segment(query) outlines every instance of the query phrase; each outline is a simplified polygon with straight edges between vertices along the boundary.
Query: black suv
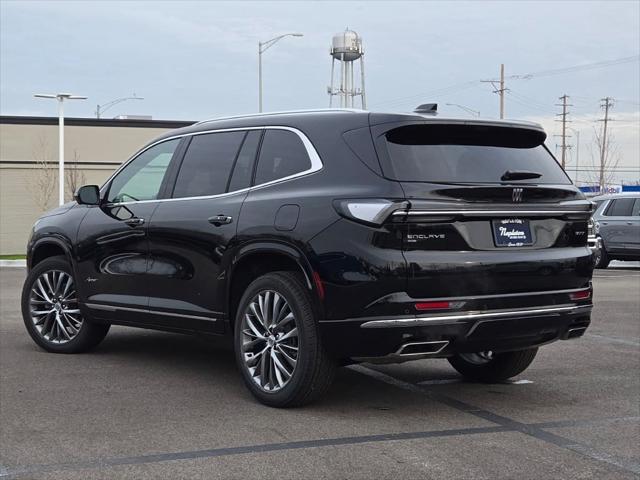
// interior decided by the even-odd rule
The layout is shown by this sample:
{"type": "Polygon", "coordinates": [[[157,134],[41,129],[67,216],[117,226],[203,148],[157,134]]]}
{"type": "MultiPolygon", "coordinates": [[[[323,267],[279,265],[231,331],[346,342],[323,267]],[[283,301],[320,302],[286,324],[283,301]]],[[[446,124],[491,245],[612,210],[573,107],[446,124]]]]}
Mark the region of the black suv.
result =
{"type": "Polygon", "coordinates": [[[592,205],[571,182],[543,143],[546,136],[540,125],[514,122],[446,119],[430,115],[331,110],[247,116],[207,121],[162,135],[133,156],[102,187],[86,186],[77,191],[76,199],[37,220],[28,245],[28,276],[23,289],[22,308],[25,324],[34,341],[49,352],[81,352],[99,344],[112,324],[203,334],[233,335],[237,363],[250,392],[269,406],[290,406],[308,403],[328,389],[336,367],[354,362],[394,362],[444,356],[461,374],[476,381],[496,382],[517,375],[531,363],[540,344],[581,336],[590,323],[593,264],[587,242],[587,225],[592,205]]]}

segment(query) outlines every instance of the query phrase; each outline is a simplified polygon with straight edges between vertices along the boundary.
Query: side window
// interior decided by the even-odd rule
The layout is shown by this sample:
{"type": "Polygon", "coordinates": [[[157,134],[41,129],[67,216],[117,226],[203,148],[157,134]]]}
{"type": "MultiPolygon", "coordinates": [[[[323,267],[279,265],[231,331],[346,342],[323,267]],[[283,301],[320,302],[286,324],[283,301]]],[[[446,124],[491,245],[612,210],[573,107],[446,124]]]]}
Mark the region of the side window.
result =
{"type": "Polygon", "coordinates": [[[258,185],[289,176],[306,170],[311,167],[311,162],[308,156],[306,149],[298,135],[293,132],[285,130],[278,130],[272,129],[265,132],[260,152],[255,181],[255,185],[258,185]]]}
{"type": "Polygon", "coordinates": [[[220,194],[225,192],[230,173],[246,132],[240,131],[193,135],[179,170],[173,193],[173,198],[206,196],[220,194]]]}
{"type": "Polygon", "coordinates": [[[253,168],[259,143],[262,132],[261,130],[253,130],[248,132],[236,161],[227,191],[231,192],[243,189],[250,186],[253,168]]]}
{"type": "Polygon", "coordinates": [[[181,139],[174,139],[156,145],[146,150],[135,158],[114,177],[109,188],[108,201],[110,203],[157,199],[161,185],[174,152],[181,139]]]}
{"type": "Polygon", "coordinates": [[[640,198],[636,198],[635,201],[632,212],[632,216],[640,216],[640,198]]]}
{"type": "Polygon", "coordinates": [[[635,198],[619,198],[612,201],[604,215],[609,217],[620,216],[631,216],[635,198]]]}

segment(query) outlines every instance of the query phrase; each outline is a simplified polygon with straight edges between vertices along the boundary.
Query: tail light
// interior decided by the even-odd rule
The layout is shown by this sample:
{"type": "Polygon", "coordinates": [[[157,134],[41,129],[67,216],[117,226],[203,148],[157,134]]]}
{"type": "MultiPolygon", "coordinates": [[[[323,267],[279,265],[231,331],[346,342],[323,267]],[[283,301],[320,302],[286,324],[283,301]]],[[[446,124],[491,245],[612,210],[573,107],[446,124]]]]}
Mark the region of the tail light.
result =
{"type": "Polygon", "coordinates": [[[408,202],[399,200],[377,199],[341,199],[333,201],[334,207],[339,214],[346,218],[362,223],[373,226],[381,226],[393,211],[401,209],[406,209],[408,206],[408,202]]]}
{"type": "Polygon", "coordinates": [[[587,289],[588,290],[583,290],[576,292],[570,293],[570,299],[575,301],[580,300],[585,300],[590,298],[591,296],[591,291],[587,289]]]}

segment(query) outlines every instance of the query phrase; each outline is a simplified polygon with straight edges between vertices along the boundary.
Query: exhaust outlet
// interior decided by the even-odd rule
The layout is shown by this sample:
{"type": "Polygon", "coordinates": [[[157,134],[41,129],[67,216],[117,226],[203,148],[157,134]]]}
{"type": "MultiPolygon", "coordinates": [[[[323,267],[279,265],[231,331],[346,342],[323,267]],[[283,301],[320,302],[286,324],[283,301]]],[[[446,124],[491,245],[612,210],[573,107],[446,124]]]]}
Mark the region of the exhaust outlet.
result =
{"type": "Polygon", "coordinates": [[[396,355],[404,356],[437,354],[443,350],[449,343],[449,341],[432,341],[428,342],[413,342],[402,345],[396,353],[396,355]]]}
{"type": "Polygon", "coordinates": [[[573,328],[569,329],[566,335],[566,339],[572,339],[580,337],[583,335],[587,327],[575,327],[577,328],[573,328]]]}

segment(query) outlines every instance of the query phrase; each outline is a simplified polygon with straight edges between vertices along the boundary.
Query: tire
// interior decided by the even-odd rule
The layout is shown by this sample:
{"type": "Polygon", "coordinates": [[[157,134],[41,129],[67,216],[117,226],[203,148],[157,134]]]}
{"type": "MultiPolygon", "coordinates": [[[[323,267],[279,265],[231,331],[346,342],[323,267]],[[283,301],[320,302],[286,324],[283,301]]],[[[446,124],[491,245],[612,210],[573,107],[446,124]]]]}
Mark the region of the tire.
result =
{"type": "Polygon", "coordinates": [[[606,251],[604,244],[600,241],[600,247],[597,251],[594,256],[594,267],[597,269],[606,269],[611,261],[606,251]]]}
{"type": "Polygon", "coordinates": [[[260,277],[250,284],[239,302],[235,321],[234,342],[236,361],[246,386],[259,401],[266,405],[274,407],[293,407],[308,404],[322,396],[329,388],[334,378],[336,363],[326,352],[323,346],[311,297],[300,275],[290,272],[273,272],[260,277]]]}
{"type": "Polygon", "coordinates": [[[90,350],[102,341],[110,328],[109,324],[94,323],[80,313],[75,292],[75,282],[73,272],[65,257],[59,256],[45,259],[30,271],[23,286],[21,305],[24,324],[29,334],[36,344],[47,351],[55,353],[78,353],[90,350]],[[53,299],[58,297],[59,301],[53,299]]]}
{"type": "Polygon", "coordinates": [[[533,361],[537,353],[538,348],[530,348],[530,349],[492,354],[490,359],[479,357],[489,352],[482,352],[479,354],[459,354],[448,359],[451,365],[462,375],[468,379],[473,381],[485,383],[494,383],[506,380],[523,372],[533,361]]]}

